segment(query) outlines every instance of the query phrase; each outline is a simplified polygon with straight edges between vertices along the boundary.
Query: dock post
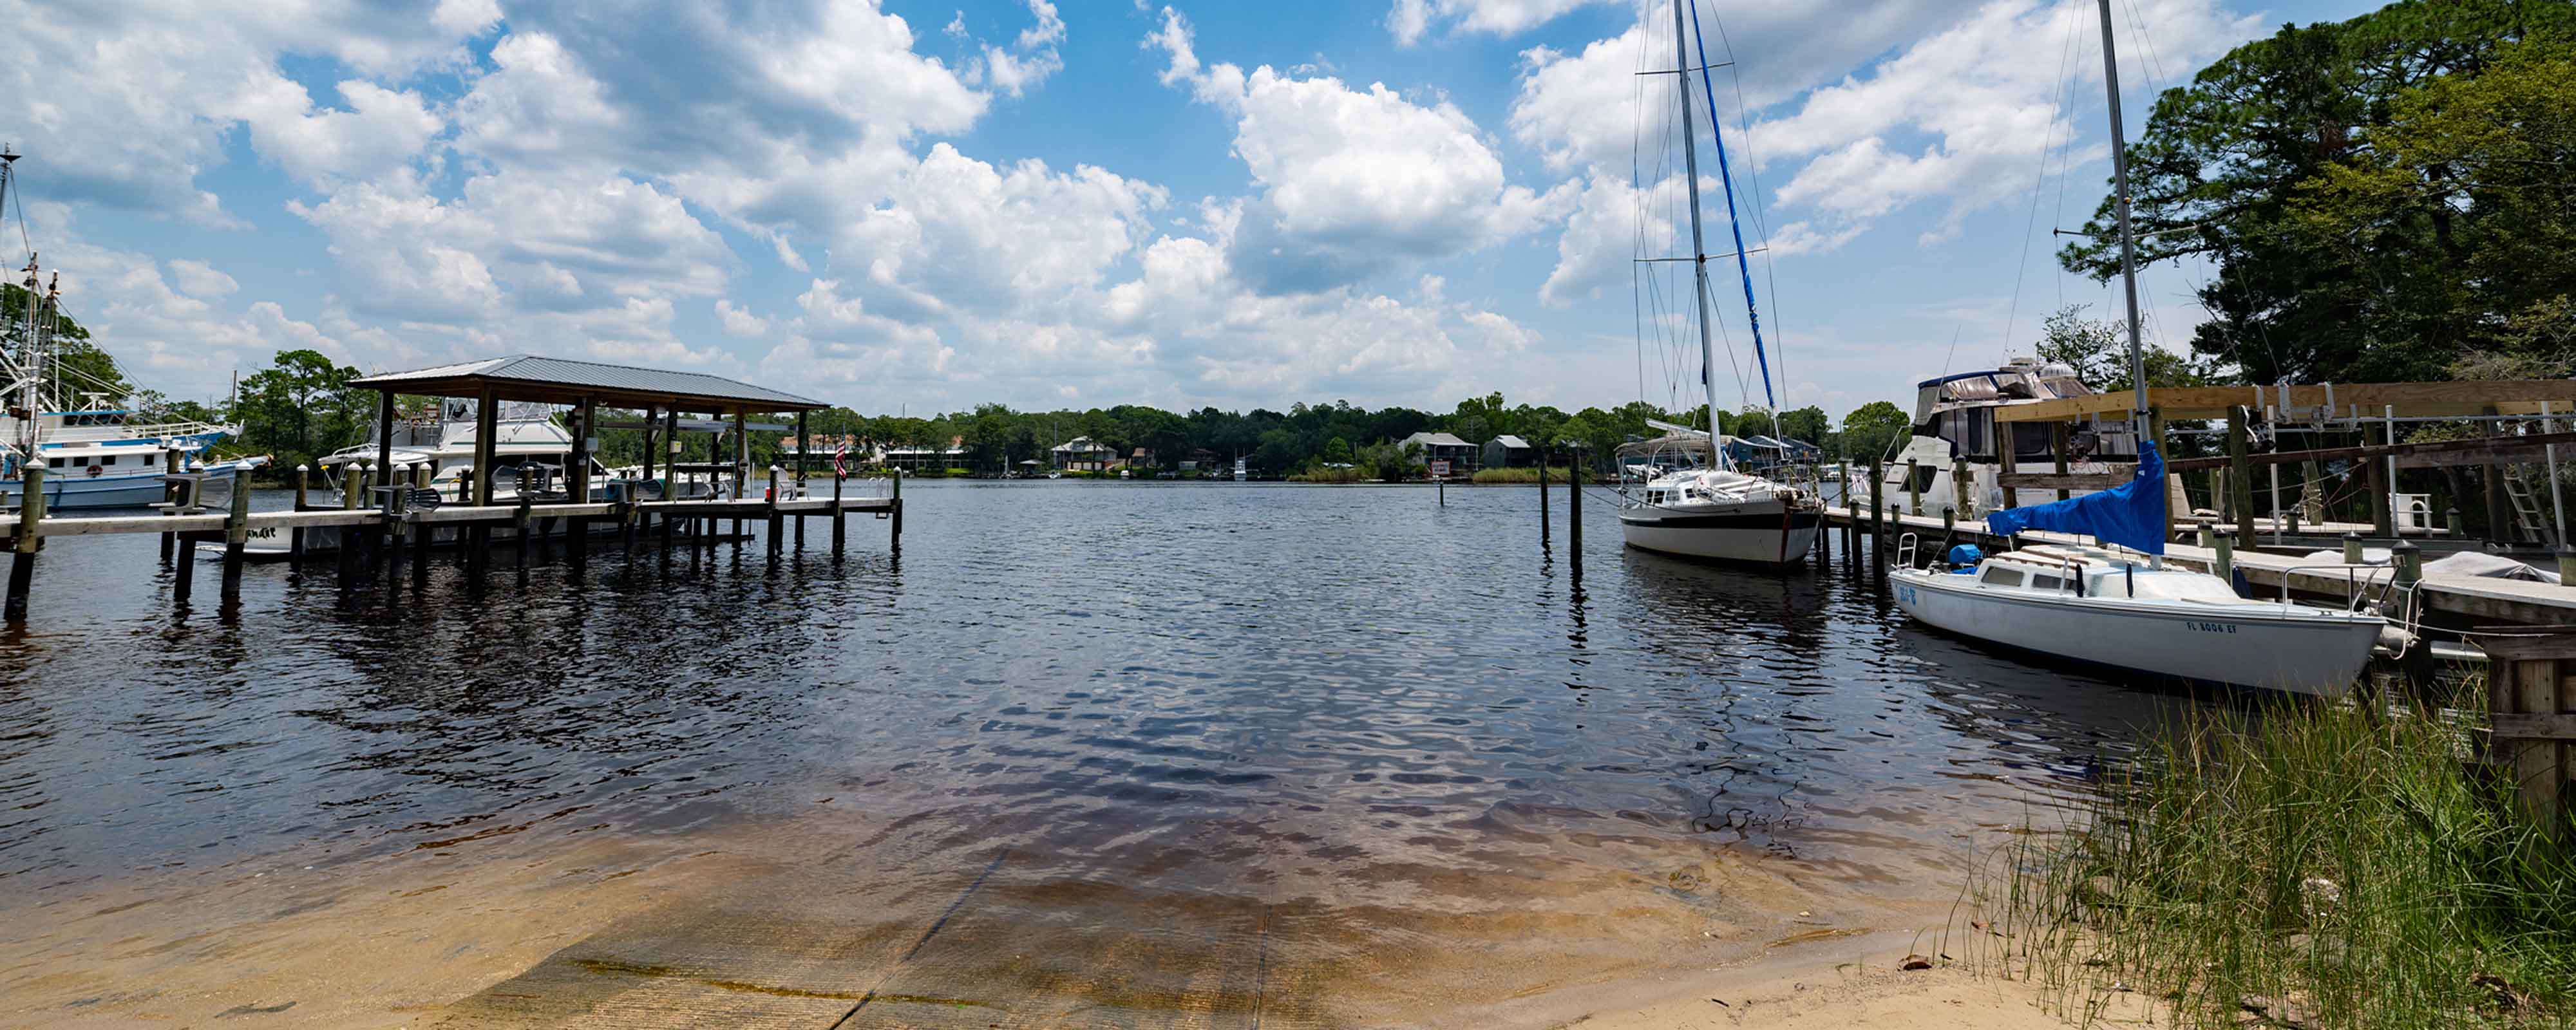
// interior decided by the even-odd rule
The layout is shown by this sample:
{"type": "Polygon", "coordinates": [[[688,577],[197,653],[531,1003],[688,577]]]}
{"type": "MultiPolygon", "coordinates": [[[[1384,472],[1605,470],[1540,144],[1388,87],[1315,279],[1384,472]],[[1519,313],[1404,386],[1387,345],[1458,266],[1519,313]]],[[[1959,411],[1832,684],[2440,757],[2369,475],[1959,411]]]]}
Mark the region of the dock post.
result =
{"type": "Polygon", "coordinates": [[[1910,458],[1907,463],[1908,478],[1907,487],[1909,498],[1909,506],[1908,511],[1911,515],[1918,516],[1922,515],[1921,488],[1921,479],[1919,473],[1919,462],[1910,458]]]}
{"type": "Polygon", "coordinates": [[[1874,456],[1870,463],[1869,494],[1872,525],[1871,530],[1873,548],[1885,546],[1885,504],[1883,500],[1883,471],[1880,459],[1874,456]]]}
{"type": "Polygon", "coordinates": [[[39,531],[45,508],[44,480],[46,468],[41,458],[30,457],[22,472],[22,504],[20,518],[16,528],[15,546],[5,600],[5,620],[11,624],[23,624],[27,619],[34,566],[42,542],[39,531]]]}
{"type": "Polygon", "coordinates": [[[2250,547],[2259,539],[2255,534],[2254,523],[2253,483],[2248,456],[2249,414],[2243,405],[2232,405],[2229,409],[2227,426],[2229,505],[2234,524],[2235,538],[2250,547]]]}
{"type": "Polygon", "coordinates": [[[766,543],[768,556],[774,559],[781,554],[783,543],[780,483],[781,467],[773,463],[768,470],[766,543]]]}
{"type": "Polygon", "coordinates": [[[2205,518],[2197,521],[2195,545],[2205,549],[2212,547],[2213,529],[2211,522],[2205,518]]]}
{"type": "MultiPolygon", "coordinates": [[[[2050,443],[2054,472],[2061,477],[2069,473],[2067,438],[2067,423],[2051,422],[2050,427],[2050,443]]],[[[2069,499],[2072,493],[2066,488],[2062,486],[2056,490],[2056,500],[2063,501],[2069,499]]]]}
{"type": "Polygon", "coordinates": [[[2357,532],[2347,532],[2342,539],[2343,565],[2358,565],[2362,563],[2363,555],[2363,539],[2357,532]]]}
{"type": "MultiPolygon", "coordinates": [[[[408,497],[399,491],[388,495],[386,531],[390,541],[389,585],[407,558],[412,558],[415,565],[426,565],[409,554],[411,541],[410,527],[401,518],[408,508],[408,497]]],[[[397,473],[408,483],[410,475],[408,465],[398,468],[397,473]]]]}
{"type": "MultiPolygon", "coordinates": [[[[338,572],[345,587],[352,577],[358,527],[344,526],[339,529],[338,572]]],[[[343,466],[342,489],[343,495],[341,507],[345,511],[353,511],[357,508],[356,495],[357,464],[353,461],[343,466]]]]}
{"type": "Polygon", "coordinates": [[[903,523],[903,503],[900,495],[902,475],[902,470],[899,466],[892,471],[890,544],[893,551],[899,555],[903,523]]]}
{"type": "MultiPolygon", "coordinates": [[[[300,463],[296,469],[295,497],[294,510],[300,513],[309,509],[309,467],[300,463]]],[[[303,566],[305,558],[305,528],[299,525],[290,529],[290,567],[300,570],[303,566]]]]}
{"type": "MultiPolygon", "coordinates": [[[[160,557],[165,566],[171,561],[175,552],[176,534],[166,532],[161,534],[160,557]]],[[[180,454],[176,449],[164,451],[165,475],[176,475],[181,471],[180,454]]],[[[181,496],[181,488],[177,483],[165,481],[163,502],[175,504],[181,496]]],[[[176,514],[176,507],[164,510],[176,514]]]]}
{"type": "Polygon", "coordinates": [[[2376,460],[2364,459],[2371,498],[2371,509],[2374,536],[2395,537],[2390,490],[2392,486],[2388,476],[2386,463],[2376,460]]]}
{"type": "Polygon", "coordinates": [[[1973,487],[1968,469],[1963,459],[1954,459],[1952,474],[1952,508],[1957,514],[1970,517],[1974,516],[1974,506],[1973,487]]]}
{"type": "Polygon", "coordinates": [[[2400,588],[2412,590],[2420,583],[2423,575],[2420,546],[2408,540],[2401,540],[2392,547],[2392,564],[2394,580],[2400,588]]]}
{"type": "Polygon", "coordinates": [[[533,537],[538,529],[532,516],[530,475],[527,466],[522,465],[518,476],[519,480],[518,505],[515,513],[516,539],[516,568],[522,572],[526,569],[533,537]]]}
{"type": "Polygon", "coordinates": [[[2465,539],[2465,529],[2464,516],[2454,504],[2445,510],[2444,524],[2446,529],[2454,539],[2465,539]]]}
{"type": "Polygon", "coordinates": [[[247,538],[250,497],[249,469],[237,465],[234,470],[229,512],[226,519],[224,565],[222,578],[221,595],[225,602],[238,601],[247,538]]]}
{"type": "Polygon", "coordinates": [[[2005,483],[2006,478],[2015,475],[2017,468],[2017,430],[2019,423],[1997,424],[1995,433],[1997,453],[2000,459],[1998,482],[2002,507],[2006,509],[2019,507],[2017,488],[2005,483]]]}
{"type": "Polygon", "coordinates": [[[2230,584],[2232,590],[2234,581],[2234,535],[2231,531],[2219,530],[2213,535],[2212,542],[2214,550],[2213,573],[2230,584]]]}
{"type": "Polygon", "coordinates": [[[1546,549],[1550,541],[1550,525],[1548,463],[1551,457],[1544,446],[1539,453],[1539,507],[1542,549],[1546,549]]]}
{"type": "Polygon", "coordinates": [[[1581,478],[1581,444],[1577,443],[1569,447],[1569,470],[1568,483],[1569,505],[1569,561],[1579,568],[1582,553],[1581,478]]]}
{"type": "Polygon", "coordinates": [[[843,555],[846,535],[844,511],[843,486],[846,476],[836,462],[834,473],[834,486],[832,502],[832,555],[837,562],[843,555]]]}

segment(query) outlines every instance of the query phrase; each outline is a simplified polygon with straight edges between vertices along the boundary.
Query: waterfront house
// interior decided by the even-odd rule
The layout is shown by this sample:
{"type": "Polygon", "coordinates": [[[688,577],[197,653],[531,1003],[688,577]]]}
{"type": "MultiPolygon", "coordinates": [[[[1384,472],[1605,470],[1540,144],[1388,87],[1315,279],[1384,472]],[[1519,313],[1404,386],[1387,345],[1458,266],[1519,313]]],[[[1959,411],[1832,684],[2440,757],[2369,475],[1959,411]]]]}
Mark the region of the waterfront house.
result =
{"type": "Polygon", "coordinates": [[[882,453],[879,464],[908,471],[939,470],[965,467],[967,451],[962,445],[962,436],[952,437],[946,447],[916,446],[887,448],[882,453]]]}
{"type": "Polygon", "coordinates": [[[1109,470],[1117,454],[1114,449],[1087,436],[1082,436],[1050,449],[1055,468],[1067,471],[1084,471],[1099,472],[1109,470]]]}
{"type": "Polygon", "coordinates": [[[1222,457],[1215,451],[1203,447],[1190,450],[1188,457],[1179,462],[1178,470],[1185,475],[1216,469],[1222,464],[1222,457]]]}
{"type": "Polygon", "coordinates": [[[1482,465],[1487,468],[1520,467],[1536,464],[1536,450],[1528,441],[1516,435],[1504,434],[1495,437],[1484,445],[1482,452],[1482,465]]]}
{"type": "Polygon", "coordinates": [[[1415,433],[1396,443],[1398,450],[1412,451],[1414,463],[1426,467],[1433,461],[1448,461],[1451,475],[1462,475],[1473,471],[1478,465],[1478,447],[1450,433],[1425,431],[1415,433]]]}

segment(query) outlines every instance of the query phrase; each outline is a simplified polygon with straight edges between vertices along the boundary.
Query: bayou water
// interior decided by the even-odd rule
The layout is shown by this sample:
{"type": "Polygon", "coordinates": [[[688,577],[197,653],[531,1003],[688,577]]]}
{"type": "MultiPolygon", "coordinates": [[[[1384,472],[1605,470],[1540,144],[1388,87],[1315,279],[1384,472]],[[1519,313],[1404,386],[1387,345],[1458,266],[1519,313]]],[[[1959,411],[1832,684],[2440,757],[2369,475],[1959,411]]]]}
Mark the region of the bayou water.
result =
{"type": "Polygon", "coordinates": [[[1590,986],[1731,962],[1784,939],[1938,922],[1972,868],[2008,834],[2084,791],[2133,734],[2180,702],[1990,653],[1910,624],[1839,556],[1779,574],[1700,565],[1622,549],[1611,509],[1591,500],[1577,556],[1561,489],[1544,547],[1535,489],[1324,487],[1226,483],[912,482],[899,557],[878,520],[853,520],[847,558],[833,562],[823,525],[774,562],[763,543],[540,555],[523,571],[502,551],[478,585],[452,557],[433,558],[428,576],[341,582],[330,568],[252,567],[237,605],[214,604],[214,565],[201,565],[194,609],[175,612],[153,537],[58,539],[41,559],[33,618],[0,645],[0,1025],[454,1026],[1503,1026],[1562,1015],[1548,1000],[1590,986]]]}

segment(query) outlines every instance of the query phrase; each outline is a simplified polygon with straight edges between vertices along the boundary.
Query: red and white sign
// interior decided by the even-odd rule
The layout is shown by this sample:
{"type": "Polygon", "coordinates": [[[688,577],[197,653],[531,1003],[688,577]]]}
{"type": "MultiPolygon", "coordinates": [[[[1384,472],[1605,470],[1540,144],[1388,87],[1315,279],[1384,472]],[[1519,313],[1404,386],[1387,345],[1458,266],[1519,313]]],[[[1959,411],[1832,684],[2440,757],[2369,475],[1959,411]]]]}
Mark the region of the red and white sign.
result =
{"type": "Polygon", "coordinates": [[[1445,477],[1450,474],[1451,464],[1448,460],[1435,460],[1430,463],[1431,475],[1438,477],[1445,477]]]}

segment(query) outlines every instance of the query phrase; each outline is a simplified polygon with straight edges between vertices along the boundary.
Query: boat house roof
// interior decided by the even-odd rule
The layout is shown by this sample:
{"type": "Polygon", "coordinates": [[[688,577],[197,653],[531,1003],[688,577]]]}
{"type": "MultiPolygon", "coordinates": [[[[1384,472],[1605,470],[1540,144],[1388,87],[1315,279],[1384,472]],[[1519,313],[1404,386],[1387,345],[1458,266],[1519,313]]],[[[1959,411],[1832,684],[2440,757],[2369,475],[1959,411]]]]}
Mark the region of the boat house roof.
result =
{"type": "Polygon", "coordinates": [[[1532,445],[1523,438],[1513,434],[1504,434],[1494,437],[1492,442],[1496,443],[1507,449],[1529,449],[1532,445]]]}
{"type": "Polygon", "coordinates": [[[450,397],[479,397],[488,393],[498,399],[570,404],[586,401],[617,407],[735,413],[803,412],[827,408],[822,401],[710,374],[652,369],[524,354],[362,377],[350,385],[381,392],[450,397]]]}
{"type": "Polygon", "coordinates": [[[1450,433],[1425,431],[1415,433],[1400,441],[1398,445],[1418,443],[1426,447],[1438,446],[1445,447],[1473,447],[1468,442],[1450,433]]]}

